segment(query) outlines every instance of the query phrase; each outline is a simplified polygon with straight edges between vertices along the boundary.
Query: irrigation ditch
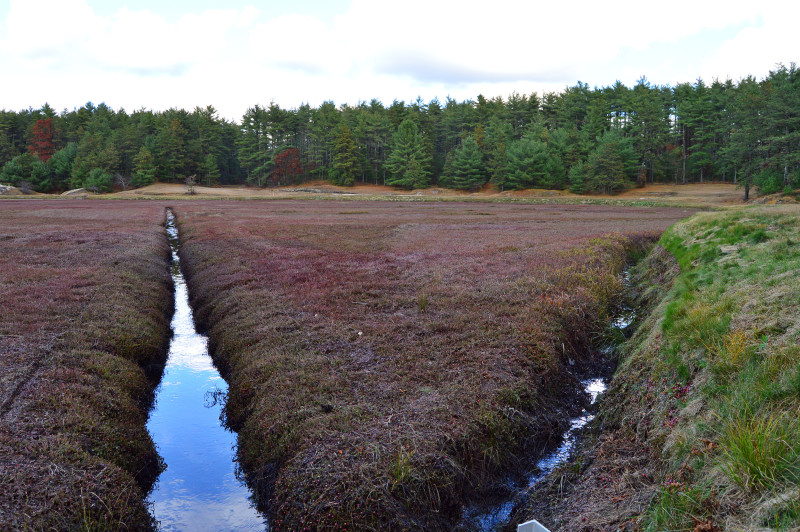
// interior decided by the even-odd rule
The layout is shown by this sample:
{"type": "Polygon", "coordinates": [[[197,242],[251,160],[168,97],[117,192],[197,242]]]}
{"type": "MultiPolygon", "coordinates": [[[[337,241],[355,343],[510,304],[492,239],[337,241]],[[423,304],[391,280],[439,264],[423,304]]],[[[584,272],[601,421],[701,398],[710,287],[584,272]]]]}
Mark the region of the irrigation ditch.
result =
{"type": "Polygon", "coordinates": [[[265,518],[258,513],[249,490],[238,473],[235,459],[236,435],[222,426],[220,416],[222,406],[217,399],[225,396],[227,385],[214,366],[208,352],[207,337],[197,332],[186,284],[180,265],[178,230],[173,212],[167,209],[166,231],[172,253],[171,272],[175,290],[175,305],[171,323],[172,334],[166,365],[147,426],[166,467],[147,498],[161,530],[262,530],[266,528],[265,518]]]}
{"type": "MultiPolygon", "coordinates": [[[[637,310],[630,304],[630,267],[622,273],[625,301],[616,311],[604,333],[590,349],[595,352],[594,362],[585,368],[575,368],[575,374],[580,383],[577,393],[577,404],[583,405],[578,413],[571,416],[568,425],[559,438],[551,440],[545,447],[529,455],[529,461],[515,474],[507,476],[499,486],[498,495],[476,504],[465,506],[462,520],[457,527],[461,530],[477,530],[483,532],[506,530],[515,531],[520,512],[532,493],[558,468],[566,466],[575,458],[575,454],[587,431],[591,429],[590,424],[595,420],[598,400],[606,390],[616,368],[617,348],[624,339],[628,338],[637,319],[637,310]]],[[[575,362],[570,359],[571,366],[575,362]]]]}

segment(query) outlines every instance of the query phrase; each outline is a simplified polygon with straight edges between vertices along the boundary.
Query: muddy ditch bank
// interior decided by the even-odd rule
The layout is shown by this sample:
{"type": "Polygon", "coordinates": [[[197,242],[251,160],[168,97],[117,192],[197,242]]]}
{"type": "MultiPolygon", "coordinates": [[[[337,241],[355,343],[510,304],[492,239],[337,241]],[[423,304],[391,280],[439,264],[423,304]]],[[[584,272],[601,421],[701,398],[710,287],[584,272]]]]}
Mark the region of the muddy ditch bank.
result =
{"type": "MultiPolygon", "coordinates": [[[[535,519],[552,531],[572,531],[639,530],[638,522],[652,500],[657,488],[656,480],[661,476],[660,460],[653,448],[634,432],[618,423],[616,413],[623,397],[628,393],[612,372],[607,375],[608,387],[593,408],[595,416],[584,428],[568,459],[539,479],[536,488],[519,495],[509,519],[501,529],[510,532],[516,531],[516,524],[535,519]]],[[[641,329],[654,328],[654,312],[671,288],[680,270],[674,256],[657,244],[629,272],[625,294],[626,305],[635,312],[636,319],[625,326],[625,335],[616,338],[625,342],[616,346],[615,360],[622,360],[642,335],[641,329]]]]}
{"type": "Polygon", "coordinates": [[[219,202],[212,205],[186,202],[175,206],[182,237],[181,256],[196,317],[209,338],[211,354],[230,386],[225,411],[227,425],[238,432],[238,458],[270,519],[270,529],[452,529],[462,519],[465,506],[502,491],[503,482],[535,453],[558,442],[572,419],[591,402],[580,383],[598,359],[589,347],[602,329],[622,287],[619,275],[631,250],[643,248],[685,212],[558,207],[530,209],[486,205],[477,210],[468,205],[389,205],[275,202],[266,207],[219,202]],[[628,237],[608,234],[627,227],[628,237]]]}
{"type": "MultiPolygon", "coordinates": [[[[500,488],[477,503],[465,508],[463,518],[457,528],[461,530],[478,530],[488,532],[506,529],[515,531],[517,524],[530,520],[522,510],[529,501],[532,493],[536,493],[540,488],[544,491],[555,471],[568,467],[575,462],[577,452],[584,446],[587,439],[592,433],[592,425],[596,418],[598,401],[606,391],[609,382],[617,365],[619,344],[632,333],[637,314],[635,309],[630,306],[633,302],[629,300],[622,303],[602,336],[591,348],[596,353],[593,357],[594,363],[587,368],[576,368],[576,373],[582,375],[581,386],[581,395],[576,402],[583,405],[578,414],[570,413],[568,427],[558,440],[550,441],[544,446],[531,450],[526,462],[521,460],[517,469],[507,476],[500,488]]],[[[628,281],[629,270],[625,270],[625,296],[629,297],[632,293],[628,281]]]]}

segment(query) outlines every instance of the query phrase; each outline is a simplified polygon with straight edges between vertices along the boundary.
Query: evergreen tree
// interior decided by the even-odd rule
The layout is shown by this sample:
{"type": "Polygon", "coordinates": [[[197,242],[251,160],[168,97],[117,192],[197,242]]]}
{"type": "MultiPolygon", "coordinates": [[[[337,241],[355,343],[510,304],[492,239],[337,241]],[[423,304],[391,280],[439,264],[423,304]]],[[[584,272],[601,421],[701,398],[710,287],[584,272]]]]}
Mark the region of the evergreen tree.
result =
{"type": "Polygon", "coordinates": [[[237,140],[239,161],[247,176],[246,181],[251,185],[262,186],[270,168],[270,153],[266,130],[266,111],[257,105],[252,108],[248,108],[242,119],[241,130],[237,140]]]}
{"type": "Polygon", "coordinates": [[[11,185],[16,185],[22,182],[28,181],[30,178],[32,164],[37,158],[28,152],[15,157],[9,161],[5,163],[0,174],[0,183],[7,183],[11,185]]]}
{"type": "Polygon", "coordinates": [[[649,177],[649,181],[653,182],[656,170],[655,166],[658,158],[666,147],[668,134],[668,123],[665,117],[660,90],[651,86],[644,76],[629,94],[630,116],[630,124],[627,136],[633,139],[633,146],[641,162],[645,165],[647,172],[645,179],[649,177]]]}
{"type": "Polygon", "coordinates": [[[341,186],[353,186],[357,177],[361,170],[360,159],[357,146],[353,139],[352,132],[347,125],[343,124],[337,128],[334,149],[333,171],[330,178],[332,183],[341,186]]]}
{"type": "Polygon", "coordinates": [[[52,171],[49,165],[45,162],[37,158],[31,165],[31,174],[28,181],[34,190],[41,192],[50,192],[53,188],[52,171]]]}
{"type": "Polygon", "coordinates": [[[152,153],[146,146],[142,146],[133,161],[134,167],[134,171],[132,177],[132,184],[136,187],[141,187],[151,184],[155,181],[156,173],[156,169],[154,159],[152,153]]]}
{"type": "Polygon", "coordinates": [[[586,174],[583,162],[579,162],[570,168],[569,175],[569,180],[570,184],[569,188],[570,192],[577,194],[582,194],[586,192],[586,174]]]}
{"type": "Polygon", "coordinates": [[[759,171],[761,164],[759,157],[759,148],[763,146],[768,124],[764,111],[766,107],[765,95],[760,86],[754,78],[748,77],[741,81],[736,90],[736,94],[731,107],[732,121],[733,126],[730,133],[730,141],[724,152],[724,156],[733,166],[738,177],[738,184],[744,188],[744,200],[748,201],[753,178],[759,171]]]}
{"type": "Polygon", "coordinates": [[[94,168],[89,173],[82,184],[84,188],[94,192],[110,192],[113,181],[113,176],[102,168],[94,168]]]}
{"type": "Polygon", "coordinates": [[[590,154],[585,167],[586,175],[584,183],[587,190],[607,194],[618,192],[622,190],[632,182],[632,177],[636,175],[637,167],[637,157],[632,147],[629,139],[624,138],[620,132],[612,129],[601,137],[595,150],[590,154]]]}
{"type": "Polygon", "coordinates": [[[463,190],[477,190],[486,183],[486,174],[482,154],[477,142],[473,136],[469,135],[463,140],[462,144],[455,152],[446,174],[440,180],[440,184],[445,187],[463,190]]]}
{"type": "Polygon", "coordinates": [[[328,101],[312,112],[311,139],[311,161],[319,178],[325,178],[332,169],[333,158],[335,151],[335,143],[337,128],[341,120],[341,115],[333,102],[328,101]]]}
{"type": "Polygon", "coordinates": [[[217,163],[216,157],[212,154],[205,155],[202,166],[202,179],[206,186],[211,186],[217,184],[220,176],[220,172],[217,163]]]}
{"type": "Polygon", "coordinates": [[[92,169],[99,168],[111,175],[117,169],[119,162],[119,157],[115,147],[108,139],[99,134],[86,133],[78,145],[76,157],[73,163],[72,174],[70,181],[70,188],[76,188],[85,187],[84,182],[88,177],[92,169]]]}
{"type": "Polygon", "coordinates": [[[430,185],[430,176],[431,156],[426,152],[422,137],[414,120],[406,119],[400,125],[394,136],[393,148],[387,160],[386,165],[392,176],[386,180],[386,185],[397,186],[408,189],[419,188],[424,188],[430,185]]]}
{"type": "Polygon", "coordinates": [[[188,133],[178,114],[167,116],[168,122],[167,126],[160,131],[157,137],[156,153],[153,153],[158,171],[159,176],[163,179],[178,182],[183,181],[189,170],[188,166],[189,158],[187,152],[187,139],[188,133]]]}
{"type": "Polygon", "coordinates": [[[53,189],[57,190],[67,188],[72,171],[74,161],[77,155],[77,144],[73,142],[69,142],[63,149],[56,151],[47,163],[51,167],[53,189]]]}
{"type": "Polygon", "coordinates": [[[521,139],[513,142],[509,145],[507,152],[507,163],[506,167],[507,175],[505,186],[512,189],[517,189],[537,187],[546,188],[563,188],[566,183],[566,170],[558,154],[551,150],[547,142],[549,136],[546,130],[536,127],[521,139]]]}

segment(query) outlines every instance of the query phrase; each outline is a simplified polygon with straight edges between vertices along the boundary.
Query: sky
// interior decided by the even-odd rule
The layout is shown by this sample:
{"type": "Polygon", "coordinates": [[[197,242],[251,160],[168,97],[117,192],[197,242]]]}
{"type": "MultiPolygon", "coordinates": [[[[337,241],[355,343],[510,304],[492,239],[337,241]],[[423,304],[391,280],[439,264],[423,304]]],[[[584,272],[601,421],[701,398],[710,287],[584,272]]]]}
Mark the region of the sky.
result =
{"type": "Polygon", "coordinates": [[[307,0],[257,1],[253,0],[0,0],[0,109],[39,108],[46,103],[58,111],[75,109],[90,101],[128,110],[206,107],[212,104],[223,118],[238,121],[249,107],[274,103],[289,109],[306,102],[315,107],[325,101],[353,105],[376,98],[388,106],[395,100],[469,99],[562,90],[581,81],[598,88],[620,81],[631,87],[644,75],[651,84],[672,86],[684,82],[738,79],[750,75],[762,79],[780,63],[787,65],[800,59],[800,44],[795,25],[800,18],[800,2],[789,0],[738,1],[672,0],[665,2],[617,0],[567,1],[307,0]]]}

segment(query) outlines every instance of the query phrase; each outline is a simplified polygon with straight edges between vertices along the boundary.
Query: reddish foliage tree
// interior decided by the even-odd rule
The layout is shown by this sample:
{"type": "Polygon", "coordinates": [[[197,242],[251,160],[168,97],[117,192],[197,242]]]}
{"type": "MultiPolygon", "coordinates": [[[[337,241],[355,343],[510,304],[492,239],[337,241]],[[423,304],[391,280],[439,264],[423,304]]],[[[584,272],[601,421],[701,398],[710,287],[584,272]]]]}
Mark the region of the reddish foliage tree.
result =
{"type": "Polygon", "coordinates": [[[287,148],[275,155],[275,168],[271,176],[273,183],[278,184],[288,182],[291,178],[302,174],[303,170],[299,155],[300,151],[296,148],[287,148]]]}
{"type": "Polygon", "coordinates": [[[37,120],[33,127],[31,144],[28,148],[29,152],[39,157],[42,161],[46,162],[55,152],[53,140],[54,131],[52,118],[37,120]]]}

